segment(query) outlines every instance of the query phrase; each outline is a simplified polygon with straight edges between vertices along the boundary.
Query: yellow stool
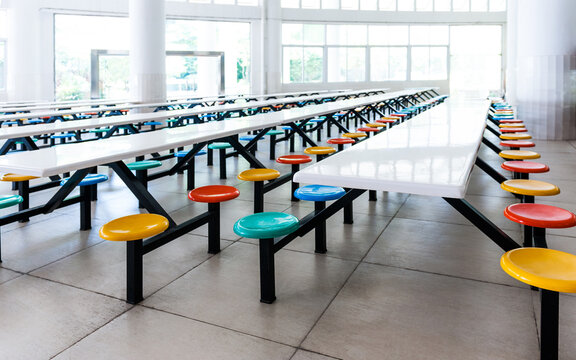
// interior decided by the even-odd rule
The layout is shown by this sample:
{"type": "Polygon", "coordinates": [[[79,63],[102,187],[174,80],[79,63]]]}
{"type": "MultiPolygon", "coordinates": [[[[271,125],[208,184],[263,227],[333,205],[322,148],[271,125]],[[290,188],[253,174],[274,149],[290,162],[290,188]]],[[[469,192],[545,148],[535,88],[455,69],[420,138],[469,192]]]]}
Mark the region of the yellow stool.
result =
{"type": "Polygon", "coordinates": [[[504,150],[499,153],[499,154],[502,158],[514,160],[526,160],[537,159],[541,157],[539,153],[533,151],[527,150],[504,150]]]}
{"type": "Polygon", "coordinates": [[[502,123],[498,125],[501,128],[523,128],[526,126],[522,123],[502,123]]]}
{"type": "Polygon", "coordinates": [[[501,258],[500,265],[505,272],[512,277],[531,286],[541,288],[541,308],[540,337],[541,359],[558,359],[559,311],[559,292],[570,293],[576,293],[576,256],[571,254],[556,250],[543,248],[520,248],[506,252],[501,258]]]}
{"type": "Polygon", "coordinates": [[[499,137],[502,139],[507,140],[525,140],[533,138],[531,136],[531,135],[523,133],[522,134],[514,133],[509,133],[505,134],[501,134],[499,137]]]}
{"type": "MultiPolygon", "coordinates": [[[[29,208],[29,193],[30,195],[29,182],[31,180],[39,178],[35,176],[33,176],[16,174],[12,173],[6,173],[0,177],[0,181],[12,182],[12,190],[18,190],[18,195],[22,197],[22,201],[18,205],[18,211],[25,210],[29,208]]],[[[22,223],[28,222],[30,218],[25,218],[18,221],[22,223]]]]}
{"type": "Polygon", "coordinates": [[[168,220],[163,216],[155,214],[136,214],[123,217],[110,221],[101,227],[99,233],[101,238],[111,241],[122,241],[127,243],[127,302],[134,305],[143,299],[143,256],[146,252],[143,246],[143,239],[157,235],[165,231],[169,226],[168,220]]]}
{"type": "Polygon", "coordinates": [[[304,150],[305,153],[311,155],[316,155],[317,162],[318,161],[320,161],[328,155],[333,153],[336,152],[336,149],[332,147],[322,146],[317,146],[315,147],[309,147],[304,150]]]}
{"type": "Polygon", "coordinates": [[[510,179],[512,180],[507,180],[501,183],[501,188],[506,191],[523,196],[523,202],[528,203],[534,203],[534,196],[553,196],[560,193],[560,189],[555,185],[544,181],[521,179],[510,179]]]}
{"type": "Polygon", "coordinates": [[[264,181],[270,181],[276,179],[280,176],[280,172],[274,169],[260,168],[254,169],[246,170],[240,173],[237,177],[241,180],[254,182],[254,213],[259,213],[264,211],[264,193],[266,192],[264,188],[264,181]]]}
{"type": "Polygon", "coordinates": [[[353,133],[346,133],[342,134],[342,137],[355,139],[356,140],[360,138],[368,137],[366,133],[359,132],[355,132],[353,133]]]}
{"type": "Polygon", "coordinates": [[[365,125],[367,127],[374,128],[387,127],[387,124],[383,123],[369,123],[365,125]]]}

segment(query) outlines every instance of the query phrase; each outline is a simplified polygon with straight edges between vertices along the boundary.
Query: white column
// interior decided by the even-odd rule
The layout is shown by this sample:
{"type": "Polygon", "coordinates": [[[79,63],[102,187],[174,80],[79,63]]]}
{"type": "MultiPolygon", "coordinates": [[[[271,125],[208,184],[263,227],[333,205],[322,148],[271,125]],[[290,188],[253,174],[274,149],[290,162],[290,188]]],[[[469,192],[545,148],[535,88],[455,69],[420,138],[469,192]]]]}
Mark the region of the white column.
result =
{"type": "Polygon", "coordinates": [[[281,11],[280,0],[263,0],[262,5],[262,66],[264,85],[264,93],[274,93],[281,92],[282,86],[281,72],[282,66],[282,32],[281,11]]]}
{"type": "Polygon", "coordinates": [[[9,101],[37,100],[41,100],[40,87],[40,66],[42,59],[41,47],[39,43],[40,27],[40,20],[38,0],[11,0],[6,3],[7,7],[7,57],[6,61],[7,73],[7,96],[9,101]]]}
{"type": "Polygon", "coordinates": [[[166,83],[165,54],[166,50],[165,39],[165,0],[129,0],[130,47],[130,92],[132,100],[140,102],[151,102],[164,101],[166,97],[166,83]]]}
{"type": "Polygon", "coordinates": [[[576,67],[576,9],[576,0],[551,0],[547,1],[535,0],[510,0],[516,2],[511,8],[514,12],[509,16],[515,16],[516,28],[516,38],[511,40],[510,46],[516,45],[516,74],[510,79],[515,82],[513,91],[515,104],[518,108],[518,117],[524,121],[535,139],[563,140],[576,140],[576,77],[573,72],[576,67]]]}

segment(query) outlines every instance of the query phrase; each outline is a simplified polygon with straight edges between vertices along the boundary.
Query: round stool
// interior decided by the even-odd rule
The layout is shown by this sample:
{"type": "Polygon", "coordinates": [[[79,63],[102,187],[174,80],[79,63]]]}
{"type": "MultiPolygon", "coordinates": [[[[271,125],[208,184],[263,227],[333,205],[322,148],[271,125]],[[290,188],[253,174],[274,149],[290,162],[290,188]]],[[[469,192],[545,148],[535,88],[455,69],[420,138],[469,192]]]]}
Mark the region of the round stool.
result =
{"type": "Polygon", "coordinates": [[[525,128],[525,125],[522,123],[501,123],[497,126],[499,126],[499,128],[525,128]]]}
{"type": "Polygon", "coordinates": [[[533,229],[529,232],[525,232],[525,235],[533,235],[524,239],[523,247],[534,246],[547,248],[545,233],[545,228],[567,228],[576,226],[576,216],[570,211],[554,206],[540,204],[524,203],[509,205],[504,211],[504,215],[510,220],[533,229]]]}
{"type": "Polygon", "coordinates": [[[559,292],[576,293],[576,256],[571,254],[556,250],[539,248],[520,248],[506,252],[501,258],[500,265],[507,274],[519,281],[541,289],[541,310],[540,337],[541,359],[558,359],[559,292]]]}
{"type": "MultiPolygon", "coordinates": [[[[256,135],[243,135],[245,136],[240,136],[239,139],[241,141],[249,141],[247,142],[253,141],[256,137],[256,135]]],[[[255,154],[255,153],[258,149],[258,144],[256,140],[250,148],[246,147],[246,149],[252,153],[254,156],[255,154]]],[[[265,140],[263,139],[265,138],[261,137],[257,140],[265,140]]]]}
{"type": "Polygon", "coordinates": [[[523,123],[523,121],[522,120],[514,119],[504,119],[499,121],[499,124],[516,124],[523,123]]]}
{"type": "Polygon", "coordinates": [[[513,179],[528,179],[530,173],[541,173],[548,172],[549,168],[547,165],[535,162],[527,161],[507,161],[501,164],[501,166],[504,170],[506,170],[513,172],[513,179]]]}
{"type": "MultiPolygon", "coordinates": [[[[187,176],[187,190],[192,190],[195,186],[195,157],[198,156],[205,155],[207,151],[200,150],[193,157],[189,158],[185,164],[185,168],[187,176]]],[[[183,158],[187,156],[190,151],[188,150],[182,150],[174,153],[174,156],[178,158],[183,158]]]]}
{"type": "Polygon", "coordinates": [[[380,132],[378,131],[380,130],[374,127],[360,127],[362,128],[357,128],[358,133],[359,132],[363,132],[367,134],[369,138],[372,133],[380,132]]]}
{"type": "Polygon", "coordinates": [[[349,138],[336,138],[332,139],[328,139],[327,142],[328,144],[337,145],[338,151],[342,151],[344,149],[344,145],[347,144],[354,144],[355,142],[353,139],[349,138]]]}
{"type": "Polygon", "coordinates": [[[254,213],[259,213],[264,211],[264,181],[268,181],[276,179],[280,176],[280,172],[274,169],[259,168],[257,169],[252,169],[246,170],[238,174],[237,179],[245,181],[250,181],[254,182],[254,213]]]}
{"type": "Polygon", "coordinates": [[[243,237],[250,238],[259,239],[260,265],[260,301],[269,304],[274,302],[276,298],[275,293],[275,274],[274,254],[276,250],[274,247],[274,238],[284,236],[296,231],[299,227],[299,221],[295,216],[280,212],[265,212],[247,216],[242,218],[236,222],[233,228],[236,234],[243,237]]]}
{"type": "Polygon", "coordinates": [[[169,226],[169,222],[165,217],[155,214],[136,214],[123,217],[110,221],[101,227],[99,233],[100,237],[106,240],[113,241],[122,241],[127,243],[127,302],[134,305],[143,299],[143,259],[144,251],[142,239],[157,235],[165,231],[169,226]]]}
{"type": "MultiPolygon", "coordinates": [[[[20,195],[2,195],[4,196],[0,196],[0,209],[2,209],[16,205],[22,203],[23,199],[20,195]]],[[[0,234],[0,263],[2,262],[1,251],[1,231],[0,234]]]]}
{"type": "Polygon", "coordinates": [[[60,144],[64,144],[66,143],[66,139],[77,138],[75,139],[80,140],[79,136],[77,134],[73,133],[63,133],[59,134],[55,134],[50,136],[50,144],[51,146],[55,145],[55,139],[59,139],[60,144]]]}
{"type": "Polygon", "coordinates": [[[368,123],[364,126],[371,128],[383,128],[387,127],[387,125],[386,123],[382,123],[376,122],[374,123],[368,123]]]}
{"type": "Polygon", "coordinates": [[[237,198],[240,194],[239,190],[232,186],[220,185],[209,185],[196,188],[188,193],[188,198],[193,201],[197,202],[208,203],[208,212],[211,214],[208,222],[208,253],[215,254],[220,251],[220,203],[237,198]]]}
{"type": "Polygon", "coordinates": [[[517,179],[507,180],[501,183],[501,188],[506,191],[523,196],[523,202],[528,203],[534,203],[534,196],[553,196],[559,194],[560,190],[557,186],[550,183],[536,180],[517,179]]]}
{"type": "MultiPolygon", "coordinates": [[[[87,174],[77,185],[80,189],[80,230],[87,230],[91,229],[91,201],[96,198],[96,191],[97,193],[96,185],[108,180],[108,176],[103,174],[87,174]]],[[[70,178],[65,178],[61,180],[60,185],[63,186],[68,182],[70,178]]]]}
{"type": "MultiPolygon", "coordinates": [[[[294,193],[295,197],[301,200],[310,201],[314,201],[314,209],[316,213],[320,212],[326,208],[326,201],[337,200],[346,194],[346,192],[343,188],[334,186],[314,185],[307,185],[297,189],[294,193]]],[[[318,221],[315,227],[315,253],[327,253],[326,242],[326,221],[318,221]]]]}
{"type": "Polygon", "coordinates": [[[269,142],[270,140],[269,149],[269,159],[271,160],[275,160],[276,156],[275,155],[275,147],[277,142],[281,141],[282,140],[277,140],[277,136],[279,135],[283,135],[285,131],[279,130],[269,130],[266,134],[266,136],[269,136],[269,142]]]}
{"type": "Polygon", "coordinates": [[[525,160],[536,159],[540,158],[540,154],[536,152],[528,150],[504,150],[499,153],[499,154],[502,158],[516,160],[525,160]]]}
{"type": "MultiPolygon", "coordinates": [[[[143,161],[138,161],[126,164],[129,170],[135,171],[136,177],[147,189],[148,179],[148,170],[154,168],[160,167],[163,164],[157,160],[141,160],[143,161]]],[[[139,201],[139,208],[144,208],[143,204],[139,201]]]]}
{"type": "Polygon", "coordinates": [[[534,142],[525,140],[505,140],[500,142],[500,145],[505,147],[509,147],[513,150],[517,150],[520,148],[524,148],[533,147],[535,146],[534,142]]]}
{"type": "Polygon", "coordinates": [[[156,130],[156,126],[160,126],[164,123],[157,121],[150,121],[148,122],[144,122],[144,124],[142,125],[149,126],[150,126],[151,130],[152,131],[156,130]]]}
{"type": "Polygon", "coordinates": [[[212,143],[208,145],[207,160],[207,165],[212,167],[213,163],[213,150],[219,150],[220,166],[220,179],[227,179],[226,162],[227,155],[226,153],[226,149],[233,148],[233,146],[226,142],[215,142],[217,143],[212,143]]]}
{"type": "Polygon", "coordinates": [[[291,164],[291,201],[299,201],[299,199],[294,196],[294,192],[299,186],[299,184],[294,182],[293,179],[294,174],[300,170],[300,165],[306,163],[313,161],[309,156],[305,155],[286,155],[277,157],[276,162],[283,164],[291,164]]]}
{"type": "Polygon", "coordinates": [[[502,127],[501,126],[500,131],[502,134],[509,133],[518,133],[527,132],[527,129],[523,127],[502,127]]]}
{"type": "MultiPolygon", "coordinates": [[[[29,198],[30,196],[29,181],[39,177],[33,176],[16,174],[12,173],[6,173],[0,177],[0,181],[11,182],[12,184],[12,190],[17,190],[19,196],[21,196],[23,200],[18,204],[18,211],[25,210],[29,208],[29,198]]],[[[30,218],[24,218],[18,221],[21,223],[28,222],[30,218]]]]}
{"type": "Polygon", "coordinates": [[[342,137],[354,139],[356,141],[358,141],[358,139],[363,138],[369,136],[365,133],[356,132],[354,133],[346,133],[342,134],[342,137]]]}
{"type": "Polygon", "coordinates": [[[337,151],[333,147],[317,146],[315,147],[309,147],[304,150],[305,153],[308,154],[312,155],[316,155],[316,159],[317,161],[321,161],[323,159],[328,155],[333,153],[337,151]]]}
{"type": "Polygon", "coordinates": [[[501,134],[499,137],[504,140],[527,140],[532,138],[531,135],[527,134],[516,134],[512,133],[514,134],[501,134]]]}

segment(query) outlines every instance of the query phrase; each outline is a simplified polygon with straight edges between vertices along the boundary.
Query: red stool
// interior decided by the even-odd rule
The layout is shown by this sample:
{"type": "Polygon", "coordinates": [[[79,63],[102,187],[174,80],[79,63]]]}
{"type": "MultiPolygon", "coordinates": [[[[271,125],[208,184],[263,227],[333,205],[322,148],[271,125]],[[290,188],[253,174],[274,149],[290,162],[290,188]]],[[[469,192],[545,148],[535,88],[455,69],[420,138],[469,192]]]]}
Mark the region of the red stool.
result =
{"type": "Polygon", "coordinates": [[[333,138],[335,139],[331,139],[327,140],[327,143],[337,145],[338,151],[342,151],[344,149],[344,145],[347,144],[354,144],[355,142],[353,139],[349,138],[333,138]]]}
{"type": "Polygon", "coordinates": [[[511,128],[505,127],[499,129],[501,133],[512,133],[527,132],[527,129],[525,128],[517,127],[511,128]]]}
{"type": "Polygon", "coordinates": [[[526,140],[505,140],[500,142],[500,145],[505,147],[509,147],[513,150],[518,150],[519,148],[528,147],[533,147],[535,146],[534,142],[526,140]]]}
{"type": "Polygon", "coordinates": [[[398,122],[400,120],[396,118],[381,118],[383,119],[375,120],[376,123],[381,123],[386,124],[386,128],[388,129],[398,122]]]}
{"type": "Polygon", "coordinates": [[[549,168],[547,165],[540,163],[528,161],[506,161],[500,165],[504,169],[513,172],[513,179],[528,179],[530,173],[541,173],[548,172],[549,168]]]}
{"type": "Polygon", "coordinates": [[[220,251],[220,203],[226,201],[234,199],[238,197],[240,193],[235,187],[223,185],[210,185],[197,188],[189,192],[188,197],[191,201],[208,203],[208,253],[215,254],[220,251]]]}
{"type": "Polygon", "coordinates": [[[541,204],[527,203],[510,204],[504,211],[504,215],[510,220],[515,222],[532,228],[533,237],[529,238],[525,237],[524,242],[524,247],[533,246],[546,248],[545,228],[567,228],[576,226],[576,215],[569,211],[555,206],[541,204]]]}
{"type": "Polygon", "coordinates": [[[499,120],[499,123],[503,123],[504,124],[509,123],[507,124],[514,123],[520,123],[524,122],[522,120],[514,119],[506,119],[502,120],[499,120]]]}
{"type": "Polygon", "coordinates": [[[379,130],[378,128],[366,127],[360,127],[362,128],[357,128],[358,133],[359,132],[363,132],[367,133],[369,137],[373,133],[379,132],[379,130]]]}
{"type": "MultiPolygon", "coordinates": [[[[312,161],[311,157],[304,155],[286,155],[277,157],[276,162],[283,164],[291,164],[291,171],[292,175],[291,180],[291,201],[299,201],[299,199],[294,196],[294,192],[299,188],[299,184],[293,182],[293,176],[300,168],[300,164],[308,163],[312,161]]],[[[350,141],[355,142],[350,139],[345,139],[350,141]]]]}

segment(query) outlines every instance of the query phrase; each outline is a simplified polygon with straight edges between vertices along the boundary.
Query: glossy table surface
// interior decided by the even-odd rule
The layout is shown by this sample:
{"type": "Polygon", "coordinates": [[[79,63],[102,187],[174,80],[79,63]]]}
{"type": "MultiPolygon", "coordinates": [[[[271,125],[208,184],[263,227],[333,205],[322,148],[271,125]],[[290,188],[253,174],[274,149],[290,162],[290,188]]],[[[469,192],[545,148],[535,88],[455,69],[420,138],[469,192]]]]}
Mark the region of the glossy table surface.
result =
{"type": "Polygon", "coordinates": [[[466,101],[459,102],[450,99],[422,113],[407,121],[306,168],[295,174],[294,181],[303,184],[318,184],[370,190],[388,191],[455,198],[464,198],[486,124],[486,118],[489,105],[488,100],[466,101]]]}
{"type": "MultiPolygon", "coordinates": [[[[228,104],[203,107],[198,107],[190,109],[157,111],[155,112],[96,118],[81,120],[68,121],[43,124],[0,128],[0,139],[11,139],[60,132],[65,132],[102,127],[116,126],[156,120],[162,120],[174,117],[190,116],[228,111],[235,111],[249,108],[267,106],[286,102],[309,101],[326,97],[326,95],[315,95],[302,97],[279,99],[253,102],[228,104]]],[[[428,90],[429,88],[417,89],[393,92],[381,95],[375,95],[369,98],[373,99],[376,96],[385,96],[382,101],[403,95],[411,94],[428,90]]],[[[351,92],[345,94],[355,94],[359,92],[351,92]]],[[[22,114],[17,114],[18,118],[22,118],[22,114]]],[[[340,100],[339,103],[348,100],[340,100]]],[[[11,118],[16,115],[10,115],[11,118]]],[[[345,93],[337,93],[340,95],[345,93]]],[[[363,97],[367,99],[370,97],[363,97]]]]}
{"type": "Polygon", "coordinates": [[[203,123],[189,126],[170,128],[149,132],[79,143],[73,143],[32,151],[12,153],[0,157],[0,172],[39,176],[49,176],[79,169],[91,167],[134,157],[213,140],[254,130],[262,129],[299,121],[356,107],[380,102],[397,97],[403,94],[412,93],[418,90],[408,90],[333,102],[238,118],[203,123]]]}

